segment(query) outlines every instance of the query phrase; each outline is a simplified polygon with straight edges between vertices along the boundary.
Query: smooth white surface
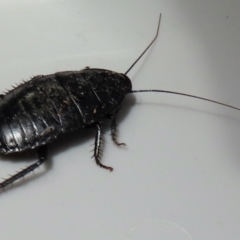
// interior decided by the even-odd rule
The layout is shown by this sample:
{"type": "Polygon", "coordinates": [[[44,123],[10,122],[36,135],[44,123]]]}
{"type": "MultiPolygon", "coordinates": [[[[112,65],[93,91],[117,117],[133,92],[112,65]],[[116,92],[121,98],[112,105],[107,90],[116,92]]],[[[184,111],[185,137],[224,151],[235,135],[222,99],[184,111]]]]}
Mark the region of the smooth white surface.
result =
{"type": "MultiPolygon", "coordinates": [[[[164,240],[177,239],[183,240],[196,239],[213,240],[240,239],[240,203],[240,112],[209,103],[179,96],[163,94],[138,94],[134,96],[128,96],[119,116],[119,140],[127,143],[127,149],[120,149],[113,144],[106,127],[103,163],[114,167],[114,171],[110,173],[96,166],[90,152],[94,138],[94,131],[70,134],[50,145],[50,155],[51,161],[0,195],[0,239],[8,240],[19,239],[68,239],[115,240],[158,239],[164,240]]],[[[4,90],[22,79],[29,79],[32,75],[49,74],[58,71],[82,69],[87,66],[125,72],[154,36],[159,13],[163,14],[160,35],[153,47],[129,75],[132,80],[134,89],[163,89],[183,92],[209,98],[240,107],[239,91],[240,87],[240,4],[238,0],[177,1],[161,0],[83,1],[37,0],[33,1],[21,0],[0,0],[0,89],[4,90]]],[[[35,160],[34,157],[17,159],[1,157],[0,177],[6,177],[35,160]]]]}

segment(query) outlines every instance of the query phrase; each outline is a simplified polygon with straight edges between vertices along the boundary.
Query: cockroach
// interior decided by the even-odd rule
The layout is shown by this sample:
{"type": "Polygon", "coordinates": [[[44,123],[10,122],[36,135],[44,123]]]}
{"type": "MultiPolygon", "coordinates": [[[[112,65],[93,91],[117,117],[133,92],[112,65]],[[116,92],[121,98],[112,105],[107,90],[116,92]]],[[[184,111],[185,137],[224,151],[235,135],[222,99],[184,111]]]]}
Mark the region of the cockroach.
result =
{"type": "Polygon", "coordinates": [[[80,71],[72,71],[58,72],[53,74],[36,76],[6,93],[0,96],[0,152],[5,154],[17,152],[21,152],[28,149],[36,149],[38,156],[38,161],[22,170],[0,183],[0,190],[31,172],[42,164],[47,160],[48,150],[48,145],[61,134],[85,128],[96,128],[96,133],[93,154],[97,165],[112,172],[113,168],[102,164],[101,159],[102,132],[101,123],[109,119],[111,120],[111,135],[113,142],[117,145],[126,145],[123,143],[119,143],[116,138],[116,116],[122,102],[127,94],[148,92],[169,93],[195,98],[211,102],[235,109],[240,110],[240,109],[229,105],[212,100],[188,94],[163,90],[132,90],[132,84],[127,74],[135,65],[152,45],[155,41],[159,33],[161,18],[160,13],[157,30],[155,37],[147,47],[124,74],[104,69],[86,68],[80,71]]]}

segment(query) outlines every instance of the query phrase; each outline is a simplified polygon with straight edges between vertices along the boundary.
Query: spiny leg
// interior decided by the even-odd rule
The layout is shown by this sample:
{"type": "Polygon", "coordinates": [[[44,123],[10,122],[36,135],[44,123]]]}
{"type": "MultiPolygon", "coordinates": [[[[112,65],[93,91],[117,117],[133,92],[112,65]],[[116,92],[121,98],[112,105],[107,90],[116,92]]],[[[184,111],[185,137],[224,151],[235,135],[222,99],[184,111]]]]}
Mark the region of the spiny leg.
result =
{"type": "Polygon", "coordinates": [[[26,175],[31,172],[38,167],[47,160],[47,156],[48,150],[47,145],[46,145],[39,147],[37,150],[39,160],[35,163],[25,168],[19,172],[13,175],[9,178],[0,183],[0,189],[2,189],[9,185],[10,184],[16,181],[20,178],[24,177],[26,175]]]}
{"type": "Polygon", "coordinates": [[[126,144],[124,143],[119,143],[116,138],[117,128],[116,119],[115,115],[111,115],[110,117],[112,121],[111,124],[111,136],[114,143],[119,146],[126,146],[126,144]]]}
{"type": "Polygon", "coordinates": [[[94,156],[97,165],[103,168],[107,169],[111,171],[113,170],[113,168],[108,166],[103,165],[100,161],[101,159],[102,149],[101,151],[102,141],[103,141],[102,138],[102,130],[99,124],[96,124],[97,130],[95,138],[95,142],[94,151],[93,158],[94,156]]]}

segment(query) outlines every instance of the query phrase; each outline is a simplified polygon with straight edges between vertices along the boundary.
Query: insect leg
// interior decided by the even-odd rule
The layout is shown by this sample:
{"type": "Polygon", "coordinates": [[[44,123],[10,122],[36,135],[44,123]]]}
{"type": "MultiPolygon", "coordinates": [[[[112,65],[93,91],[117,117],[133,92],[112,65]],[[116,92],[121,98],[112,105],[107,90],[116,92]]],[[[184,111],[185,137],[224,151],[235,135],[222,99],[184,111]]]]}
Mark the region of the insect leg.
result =
{"type": "Polygon", "coordinates": [[[25,168],[19,172],[13,175],[9,178],[0,183],[0,189],[2,189],[9,185],[10,184],[16,181],[20,178],[24,177],[26,175],[31,172],[38,167],[47,160],[47,151],[48,153],[47,145],[43,145],[37,149],[38,155],[39,160],[35,163],[25,168]]]}
{"type": "Polygon", "coordinates": [[[108,166],[103,165],[100,161],[101,160],[101,156],[102,152],[101,147],[103,141],[102,138],[102,130],[99,124],[96,124],[97,130],[95,140],[94,152],[93,156],[95,159],[97,165],[103,168],[107,169],[111,171],[113,170],[113,168],[108,166]]]}
{"type": "Polygon", "coordinates": [[[116,138],[117,129],[116,118],[116,117],[117,116],[113,115],[110,117],[112,121],[111,124],[111,136],[114,143],[119,146],[126,146],[126,144],[124,143],[119,143],[116,138]]]}

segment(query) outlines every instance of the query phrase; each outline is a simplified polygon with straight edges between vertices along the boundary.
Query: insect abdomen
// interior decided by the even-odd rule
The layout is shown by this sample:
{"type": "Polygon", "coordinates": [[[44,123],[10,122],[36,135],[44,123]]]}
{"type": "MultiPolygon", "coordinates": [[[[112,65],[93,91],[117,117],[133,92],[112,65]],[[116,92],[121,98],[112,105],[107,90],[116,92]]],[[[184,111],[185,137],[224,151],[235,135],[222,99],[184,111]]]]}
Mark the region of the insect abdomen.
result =
{"type": "Polygon", "coordinates": [[[73,130],[83,125],[82,120],[76,108],[66,92],[60,85],[58,81],[56,80],[54,75],[49,75],[44,77],[36,78],[22,85],[6,94],[0,102],[0,143],[1,141],[0,151],[5,153],[22,151],[28,148],[34,148],[47,143],[58,136],[59,133],[73,130]]]}

